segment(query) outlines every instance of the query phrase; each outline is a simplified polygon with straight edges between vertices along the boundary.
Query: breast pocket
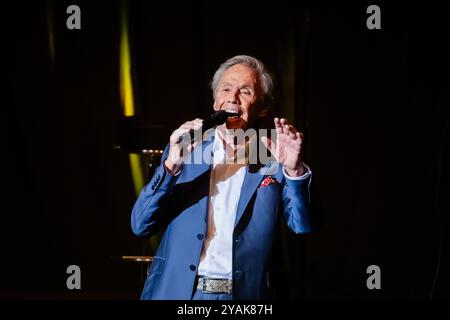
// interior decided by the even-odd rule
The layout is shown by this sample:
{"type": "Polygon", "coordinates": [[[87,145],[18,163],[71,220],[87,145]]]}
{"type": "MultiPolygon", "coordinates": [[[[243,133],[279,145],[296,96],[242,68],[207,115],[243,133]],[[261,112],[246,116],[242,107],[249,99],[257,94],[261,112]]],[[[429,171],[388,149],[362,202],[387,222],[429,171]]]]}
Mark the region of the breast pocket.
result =
{"type": "Polygon", "coordinates": [[[266,206],[271,207],[276,207],[278,204],[281,198],[281,187],[277,182],[276,184],[272,184],[264,187],[259,187],[257,190],[257,201],[260,202],[264,203],[266,206]]]}

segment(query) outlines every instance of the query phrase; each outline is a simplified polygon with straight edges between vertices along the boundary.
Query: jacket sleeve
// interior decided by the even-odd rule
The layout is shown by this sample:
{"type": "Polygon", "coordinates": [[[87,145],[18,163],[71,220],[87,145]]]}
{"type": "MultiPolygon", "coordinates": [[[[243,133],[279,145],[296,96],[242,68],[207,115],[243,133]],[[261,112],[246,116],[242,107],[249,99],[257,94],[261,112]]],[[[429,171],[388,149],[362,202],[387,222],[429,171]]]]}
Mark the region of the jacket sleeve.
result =
{"type": "Polygon", "coordinates": [[[138,236],[150,236],[156,233],[164,224],[167,219],[165,209],[167,206],[167,201],[173,189],[180,174],[174,176],[166,172],[163,162],[167,159],[168,153],[168,146],[167,146],[162,156],[160,165],[156,169],[154,174],[149,183],[143,188],[132,210],[131,219],[131,225],[133,233],[138,236]]]}
{"type": "Polygon", "coordinates": [[[310,192],[312,177],[312,173],[311,171],[307,178],[299,180],[293,180],[285,178],[283,179],[282,200],[282,206],[283,214],[289,229],[298,234],[303,233],[308,233],[314,231],[311,213],[310,196],[310,192]]]}

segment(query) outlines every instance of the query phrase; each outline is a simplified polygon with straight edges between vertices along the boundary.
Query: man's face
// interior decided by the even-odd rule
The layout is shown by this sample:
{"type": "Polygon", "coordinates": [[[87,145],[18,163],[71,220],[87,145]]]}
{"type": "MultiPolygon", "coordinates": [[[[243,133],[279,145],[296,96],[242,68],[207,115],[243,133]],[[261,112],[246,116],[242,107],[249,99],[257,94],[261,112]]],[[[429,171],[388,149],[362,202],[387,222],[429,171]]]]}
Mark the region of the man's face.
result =
{"type": "Polygon", "coordinates": [[[253,126],[257,117],[261,117],[265,115],[266,109],[260,104],[261,88],[256,70],[241,64],[237,64],[227,69],[223,74],[215,93],[214,111],[223,110],[238,113],[239,117],[233,117],[227,119],[226,126],[229,129],[246,129],[253,126]]]}

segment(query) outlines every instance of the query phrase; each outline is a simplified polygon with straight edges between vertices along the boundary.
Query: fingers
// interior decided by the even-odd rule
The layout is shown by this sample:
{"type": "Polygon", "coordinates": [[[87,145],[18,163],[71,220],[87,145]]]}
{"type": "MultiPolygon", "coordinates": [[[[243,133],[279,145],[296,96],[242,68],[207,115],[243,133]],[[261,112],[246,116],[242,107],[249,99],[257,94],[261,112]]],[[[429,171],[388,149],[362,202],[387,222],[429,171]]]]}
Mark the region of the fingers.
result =
{"type": "Polygon", "coordinates": [[[180,127],[173,131],[170,137],[170,145],[169,154],[170,162],[176,165],[182,164],[184,160],[201,141],[201,133],[199,138],[197,135],[198,130],[202,127],[203,120],[198,118],[197,119],[183,123],[180,127]],[[192,135],[191,131],[192,132],[196,132],[196,134],[192,135]]]}
{"type": "Polygon", "coordinates": [[[274,155],[276,155],[276,144],[269,138],[265,136],[264,136],[260,138],[266,148],[274,155]]]}
{"type": "Polygon", "coordinates": [[[280,119],[277,117],[275,117],[274,120],[275,128],[277,132],[277,134],[281,134],[284,133],[283,126],[280,119]]]}
{"type": "Polygon", "coordinates": [[[197,118],[197,119],[183,123],[179,128],[174,131],[173,132],[170,138],[170,142],[173,144],[179,143],[184,134],[188,133],[192,130],[194,131],[199,129],[202,127],[203,121],[202,119],[197,118]]]}
{"type": "Polygon", "coordinates": [[[192,129],[196,130],[197,129],[201,128],[203,121],[202,119],[198,119],[198,118],[192,121],[188,121],[183,124],[178,128],[181,129],[187,129],[188,131],[192,129]]]}
{"type": "Polygon", "coordinates": [[[303,133],[299,132],[296,133],[297,139],[301,140],[300,141],[300,143],[302,143],[304,138],[304,137],[303,133]]]}
{"type": "Polygon", "coordinates": [[[285,118],[281,118],[281,119],[276,118],[274,119],[275,127],[276,129],[278,134],[285,134],[289,136],[290,138],[295,140],[299,138],[297,134],[298,132],[296,128],[288,123],[288,122],[285,118]]]}
{"type": "Polygon", "coordinates": [[[297,130],[291,125],[285,125],[284,127],[284,131],[286,135],[288,135],[291,139],[296,140],[297,138],[297,134],[296,136],[297,130]]]}
{"type": "Polygon", "coordinates": [[[296,141],[298,140],[301,144],[303,141],[304,137],[303,133],[299,132],[294,126],[290,125],[288,121],[284,118],[279,119],[278,117],[274,118],[274,122],[277,133],[278,134],[283,134],[287,135],[292,139],[296,141]]]}

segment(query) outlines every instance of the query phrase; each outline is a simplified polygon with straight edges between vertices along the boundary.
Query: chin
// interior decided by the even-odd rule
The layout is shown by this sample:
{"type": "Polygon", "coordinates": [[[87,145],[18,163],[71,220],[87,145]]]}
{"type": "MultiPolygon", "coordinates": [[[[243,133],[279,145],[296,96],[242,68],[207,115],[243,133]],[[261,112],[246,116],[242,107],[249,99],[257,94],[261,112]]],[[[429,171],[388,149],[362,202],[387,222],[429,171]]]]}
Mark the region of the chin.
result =
{"type": "Polygon", "coordinates": [[[246,123],[243,119],[239,118],[241,119],[231,120],[227,120],[226,125],[227,129],[232,129],[236,130],[237,129],[241,129],[245,130],[246,128],[246,123]]]}

